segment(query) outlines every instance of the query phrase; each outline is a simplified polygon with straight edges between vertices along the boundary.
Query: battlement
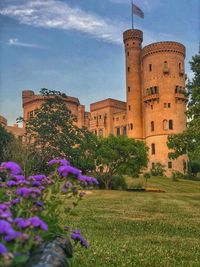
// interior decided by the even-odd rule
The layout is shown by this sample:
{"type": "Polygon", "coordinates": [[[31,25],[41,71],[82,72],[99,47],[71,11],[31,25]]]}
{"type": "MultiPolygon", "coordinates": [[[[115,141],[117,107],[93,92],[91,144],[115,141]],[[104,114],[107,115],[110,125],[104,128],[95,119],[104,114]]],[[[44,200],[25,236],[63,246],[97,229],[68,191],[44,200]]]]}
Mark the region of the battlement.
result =
{"type": "Polygon", "coordinates": [[[123,33],[123,39],[124,43],[129,40],[132,39],[137,39],[141,41],[142,43],[143,39],[143,32],[137,29],[130,29],[126,31],[123,33]]]}
{"type": "Polygon", "coordinates": [[[170,52],[179,53],[183,55],[185,59],[185,46],[180,43],[171,41],[163,41],[165,42],[161,42],[153,43],[144,47],[141,54],[142,58],[143,58],[148,55],[151,54],[163,52],[170,52]]]}

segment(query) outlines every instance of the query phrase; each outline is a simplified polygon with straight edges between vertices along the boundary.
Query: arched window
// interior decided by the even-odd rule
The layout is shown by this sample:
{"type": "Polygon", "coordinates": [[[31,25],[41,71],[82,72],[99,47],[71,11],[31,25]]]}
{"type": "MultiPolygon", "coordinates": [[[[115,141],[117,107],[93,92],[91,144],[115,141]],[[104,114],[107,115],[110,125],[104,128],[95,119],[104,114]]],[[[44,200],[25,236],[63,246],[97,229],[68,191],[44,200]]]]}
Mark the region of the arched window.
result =
{"type": "Polygon", "coordinates": [[[154,155],[155,155],[155,144],[153,142],[151,145],[151,154],[154,155]]]}
{"type": "Polygon", "coordinates": [[[168,68],[168,62],[166,61],[164,61],[164,68],[168,68]]]}
{"type": "Polygon", "coordinates": [[[149,70],[151,73],[152,69],[152,64],[149,64],[149,70]]]}
{"type": "Polygon", "coordinates": [[[181,61],[179,64],[179,71],[181,71],[182,67],[181,61]]]}
{"type": "Polygon", "coordinates": [[[163,130],[168,130],[168,121],[167,120],[163,120],[163,130]]]}
{"type": "Polygon", "coordinates": [[[173,128],[173,120],[169,120],[169,129],[172,130],[173,128]]]}
{"type": "Polygon", "coordinates": [[[151,121],[151,131],[154,131],[154,121],[151,121]]]}
{"type": "Polygon", "coordinates": [[[133,124],[131,122],[130,126],[130,129],[133,130],[133,124]]]}

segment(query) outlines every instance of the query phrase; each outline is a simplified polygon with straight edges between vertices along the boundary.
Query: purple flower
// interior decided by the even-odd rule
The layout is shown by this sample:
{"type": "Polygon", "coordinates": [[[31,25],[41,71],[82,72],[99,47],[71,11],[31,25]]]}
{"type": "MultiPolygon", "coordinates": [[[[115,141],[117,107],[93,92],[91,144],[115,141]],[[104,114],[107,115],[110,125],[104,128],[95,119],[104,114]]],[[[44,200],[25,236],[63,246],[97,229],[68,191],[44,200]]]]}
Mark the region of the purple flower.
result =
{"type": "Polygon", "coordinates": [[[8,187],[13,187],[18,185],[18,182],[11,180],[6,183],[8,187]]]}
{"type": "Polygon", "coordinates": [[[81,175],[78,177],[78,179],[88,185],[90,185],[94,184],[98,185],[98,183],[97,179],[96,179],[92,177],[81,175]]]}
{"type": "Polygon", "coordinates": [[[77,176],[81,175],[81,171],[78,169],[68,165],[64,166],[60,166],[58,169],[58,172],[64,177],[68,176],[69,174],[73,174],[77,176]]]}
{"type": "Polygon", "coordinates": [[[5,170],[4,169],[11,171],[10,172],[10,174],[15,175],[21,174],[22,172],[21,168],[18,164],[14,162],[8,161],[9,162],[4,162],[0,165],[1,169],[5,170]]]}
{"type": "Polygon", "coordinates": [[[41,182],[39,181],[34,181],[32,182],[32,186],[38,187],[36,186],[41,186],[41,182]]]}
{"type": "Polygon", "coordinates": [[[8,234],[13,231],[14,231],[10,223],[4,220],[0,220],[0,234],[8,234]]]}
{"type": "Polygon", "coordinates": [[[48,229],[48,227],[39,217],[35,216],[36,217],[32,217],[27,220],[30,222],[30,225],[36,228],[40,228],[45,231],[49,230],[48,229]]]}
{"type": "Polygon", "coordinates": [[[5,248],[4,244],[0,243],[0,256],[4,255],[2,254],[8,253],[8,251],[6,247],[5,248]]]}
{"type": "Polygon", "coordinates": [[[71,164],[69,163],[70,162],[65,159],[53,159],[49,161],[48,164],[49,166],[50,164],[50,166],[55,164],[59,164],[63,166],[71,164]]]}
{"type": "Polygon", "coordinates": [[[32,175],[34,176],[29,176],[27,179],[27,180],[38,181],[46,180],[48,178],[44,175],[32,175]]]}
{"type": "Polygon", "coordinates": [[[11,205],[15,205],[19,203],[20,203],[20,198],[15,198],[17,199],[13,199],[11,202],[11,205]]]}
{"type": "Polygon", "coordinates": [[[0,218],[4,219],[8,219],[12,217],[12,213],[8,210],[7,211],[1,212],[0,213],[0,218]]]}
{"type": "Polygon", "coordinates": [[[44,206],[44,202],[40,201],[34,201],[33,204],[39,206],[39,207],[43,207],[44,206]]]}
{"type": "Polygon", "coordinates": [[[17,232],[13,230],[13,231],[7,234],[4,238],[5,241],[8,242],[13,240],[21,236],[21,233],[19,232],[17,232]]]}
{"type": "Polygon", "coordinates": [[[20,182],[25,181],[25,177],[22,175],[13,175],[12,178],[13,179],[18,182],[20,182]]]}
{"type": "Polygon", "coordinates": [[[14,221],[14,222],[18,228],[26,228],[30,226],[31,224],[31,222],[20,217],[18,219],[17,217],[14,221]]]}
{"type": "Polygon", "coordinates": [[[21,196],[25,198],[28,198],[30,195],[33,199],[34,198],[41,194],[41,190],[37,188],[27,188],[23,187],[25,188],[19,188],[16,190],[16,194],[21,196]]]}
{"type": "Polygon", "coordinates": [[[71,236],[71,238],[75,241],[80,242],[80,244],[86,248],[89,248],[89,244],[88,243],[81,234],[79,230],[73,230],[71,236]]]}

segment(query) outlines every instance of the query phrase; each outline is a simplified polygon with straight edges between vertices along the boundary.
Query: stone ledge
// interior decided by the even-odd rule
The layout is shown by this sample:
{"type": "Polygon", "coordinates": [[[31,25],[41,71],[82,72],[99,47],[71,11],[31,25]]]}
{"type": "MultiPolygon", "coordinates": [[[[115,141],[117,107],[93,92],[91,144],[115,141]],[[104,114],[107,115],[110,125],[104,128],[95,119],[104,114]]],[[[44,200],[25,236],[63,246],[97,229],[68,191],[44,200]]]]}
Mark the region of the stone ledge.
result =
{"type": "Polygon", "coordinates": [[[59,236],[60,237],[56,237],[53,241],[44,243],[35,249],[32,252],[28,261],[25,265],[24,267],[69,267],[68,258],[71,258],[73,254],[73,248],[71,242],[67,239],[63,237],[59,236]]]}

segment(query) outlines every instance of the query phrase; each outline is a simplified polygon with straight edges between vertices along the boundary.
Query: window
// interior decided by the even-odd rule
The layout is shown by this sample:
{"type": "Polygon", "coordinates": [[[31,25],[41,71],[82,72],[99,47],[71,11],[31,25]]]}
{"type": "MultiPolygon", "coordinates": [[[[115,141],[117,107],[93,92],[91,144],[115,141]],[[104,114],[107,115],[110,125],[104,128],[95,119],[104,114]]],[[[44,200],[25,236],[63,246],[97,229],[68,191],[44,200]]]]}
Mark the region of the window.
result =
{"type": "Polygon", "coordinates": [[[133,124],[131,122],[130,126],[130,129],[133,130],[133,124]]]}
{"type": "Polygon", "coordinates": [[[129,52],[127,52],[127,56],[129,56],[129,52]]]}
{"type": "Polygon", "coordinates": [[[149,64],[149,70],[151,73],[152,69],[152,64],[149,64]]]}
{"type": "Polygon", "coordinates": [[[168,68],[168,62],[166,61],[164,61],[164,68],[168,68]]]}
{"type": "Polygon", "coordinates": [[[168,108],[172,107],[171,106],[171,103],[168,103],[168,108]]]}
{"type": "Polygon", "coordinates": [[[117,136],[121,135],[120,134],[120,127],[117,127],[116,130],[117,136]]]}
{"type": "Polygon", "coordinates": [[[164,108],[170,108],[171,107],[171,103],[164,103],[164,108]]]}
{"type": "Polygon", "coordinates": [[[99,115],[99,119],[103,118],[101,117],[103,116],[99,115]]]}
{"type": "Polygon", "coordinates": [[[151,105],[151,109],[153,110],[153,105],[151,105]]]}
{"type": "Polygon", "coordinates": [[[94,119],[96,119],[96,116],[94,116],[94,119]]]}
{"type": "Polygon", "coordinates": [[[128,92],[130,92],[130,87],[128,87],[128,92]]]}
{"type": "Polygon", "coordinates": [[[128,109],[130,112],[131,108],[131,105],[128,105],[128,109]]]}
{"type": "Polygon", "coordinates": [[[97,130],[94,131],[95,135],[97,135],[97,130]]]}
{"type": "Polygon", "coordinates": [[[179,65],[179,71],[181,71],[182,67],[180,62],[179,65]]]}
{"type": "Polygon", "coordinates": [[[168,168],[171,169],[172,167],[172,162],[168,162],[168,168]]]}
{"type": "Polygon", "coordinates": [[[173,120],[169,120],[169,129],[172,130],[173,128],[173,120]]]}
{"type": "Polygon", "coordinates": [[[163,120],[163,130],[168,130],[168,121],[167,120],[163,120]]]}
{"type": "Polygon", "coordinates": [[[151,131],[154,131],[154,121],[151,121],[151,131]]]}
{"type": "Polygon", "coordinates": [[[126,126],[124,126],[123,129],[123,135],[126,135],[126,126]]]}
{"type": "Polygon", "coordinates": [[[155,144],[153,142],[151,145],[151,154],[154,155],[155,155],[155,144]]]}
{"type": "Polygon", "coordinates": [[[156,163],[152,162],[152,169],[155,169],[155,164],[156,163]]]}
{"type": "Polygon", "coordinates": [[[128,67],[128,72],[130,72],[130,67],[128,67]]]}

